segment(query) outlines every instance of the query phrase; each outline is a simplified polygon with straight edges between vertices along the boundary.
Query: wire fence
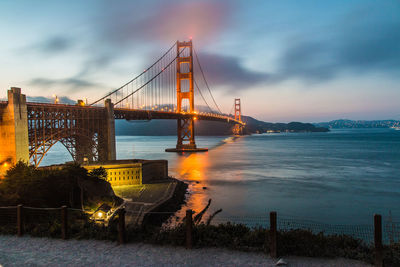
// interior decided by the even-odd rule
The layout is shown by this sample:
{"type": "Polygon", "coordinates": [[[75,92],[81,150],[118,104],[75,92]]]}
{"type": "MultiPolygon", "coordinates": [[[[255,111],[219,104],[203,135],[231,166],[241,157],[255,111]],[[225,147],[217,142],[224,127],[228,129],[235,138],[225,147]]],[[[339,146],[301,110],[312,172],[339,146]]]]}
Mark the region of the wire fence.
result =
{"type": "Polygon", "coordinates": [[[0,231],[7,234],[16,234],[17,230],[15,226],[17,222],[17,207],[15,206],[11,206],[7,207],[0,207],[0,231]]]}
{"type": "Polygon", "coordinates": [[[394,244],[395,243],[400,243],[400,221],[398,220],[394,221],[390,218],[384,218],[382,228],[383,226],[383,237],[384,243],[394,244]]]}
{"type": "MultiPolygon", "coordinates": [[[[294,230],[304,230],[309,231],[314,234],[322,233],[327,236],[336,235],[344,235],[359,239],[368,244],[374,243],[374,225],[366,225],[331,224],[290,216],[281,216],[277,215],[277,231],[286,232],[294,230]]],[[[55,236],[61,234],[62,218],[62,208],[40,208],[23,206],[23,213],[24,231],[27,233],[33,232],[37,233],[51,231],[55,236]]],[[[250,228],[270,229],[270,219],[268,215],[256,215],[226,216],[218,214],[211,219],[209,214],[205,215],[199,220],[194,213],[194,224],[210,224],[216,226],[222,224],[240,224],[250,228]]],[[[126,213],[127,224],[134,224],[140,216],[144,217],[143,224],[154,222],[155,218],[162,218],[162,229],[170,229],[185,223],[185,217],[175,212],[155,212],[131,211],[127,210],[126,213]]],[[[90,217],[87,212],[77,209],[68,208],[68,215],[67,220],[70,235],[77,236],[88,228],[88,224],[91,222],[90,217]]],[[[0,232],[15,233],[18,222],[18,210],[17,206],[10,206],[8,207],[0,207],[0,232]]],[[[389,217],[382,218],[382,240],[384,244],[389,244],[400,243],[400,222],[389,217]]]]}
{"type": "Polygon", "coordinates": [[[161,212],[141,210],[125,210],[124,206],[117,209],[108,219],[100,222],[93,220],[95,214],[89,214],[84,210],[68,208],[64,206],[59,208],[38,208],[19,205],[8,207],[0,207],[0,234],[13,234],[62,238],[89,239],[103,239],[117,241],[121,244],[128,242],[149,242],[153,243],[185,246],[191,249],[193,244],[197,246],[219,246],[237,249],[264,251],[275,257],[280,253],[284,255],[345,257],[379,263],[386,262],[400,265],[400,222],[389,217],[383,218],[379,215],[374,215],[374,225],[366,225],[329,224],[285,215],[281,216],[275,212],[263,215],[225,216],[219,213],[209,214],[205,212],[194,213],[190,210],[175,212],[161,212]]]}
{"type": "MultiPolygon", "coordinates": [[[[325,235],[344,235],[359,239],[368,244],[374,243],[374,224],[332,224],[290,216],[277,216],[277,230],[284,232],[295,230],[304,230],[309,231],[315,234],[323,233],[325,235]]],[[[268,214],[264,215],[253,215],[231,216],[218,215],[212,219],[209,224],[216,225],[229,223],[234,224],[241,224],[251,228],[257,228],[270,229],[270,219],[268,214]]],[[[384,244],[392,244],[400,242],[400,222],[387,217],[383,217],[382,220],[382,239],[384,244]]],[[[180,223],[182,223],[182,218],[173,218],[163,225],[170,227],[174,227],[180,223]]],[[[202,220],[203,223],[207,223],[209,216],[205,216],[202,220]]]]}

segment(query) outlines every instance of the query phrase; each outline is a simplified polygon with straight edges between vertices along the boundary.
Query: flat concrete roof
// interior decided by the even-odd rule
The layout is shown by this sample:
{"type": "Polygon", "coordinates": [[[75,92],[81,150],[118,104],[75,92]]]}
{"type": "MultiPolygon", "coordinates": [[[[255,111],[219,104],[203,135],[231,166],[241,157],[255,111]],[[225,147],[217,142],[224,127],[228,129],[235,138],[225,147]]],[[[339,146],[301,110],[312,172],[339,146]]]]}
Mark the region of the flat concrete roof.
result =
{"type": "Polygon", "coordinates": [[[98,162],[87,163],[83,163],[82,166],[88,166],[107,165],[114,165],[119,164],[117,165],[124,164],[143,163],[153,162],[157,162],[168,161],[163,159],[155,160],[137,159],[124,159],[122,160],[114,160],[98,162]]]}
{"type": "MultiPolygon", "coordinates": [[[[115,160],[98,162],[86,163],[81,164],[82,167],[87,167],[105,165],[118,165],[129,164],[142,163],[142,164],[154,162],[163,162],[168,161],[163,159],[156,160],[136,159],[123,159],[121,160],[115,160]]],[[[37,168],[39,169],[45,169],[60,168],[64,166],[69,163],[74,163],[72,162],[67,162],[64,164],[56,164],[48,166],[43,166],[37,168]]]]}

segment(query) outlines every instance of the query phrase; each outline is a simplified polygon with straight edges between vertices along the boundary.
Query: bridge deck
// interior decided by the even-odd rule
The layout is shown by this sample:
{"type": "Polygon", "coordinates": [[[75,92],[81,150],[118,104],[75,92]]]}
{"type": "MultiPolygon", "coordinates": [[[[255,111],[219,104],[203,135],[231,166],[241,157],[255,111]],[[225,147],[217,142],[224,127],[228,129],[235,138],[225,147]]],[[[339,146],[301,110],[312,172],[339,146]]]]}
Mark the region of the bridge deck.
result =
{"type": "Polygon", "coordinates": [[[160,111],[148,110],[137,110],[129,109],[117,108],[114,109],[115,119],[138,120],[164,119],[168,119],[191,118],[195,118],[199,120],[217,121],[230,123],[235,124],[243,124],[243,123],[229,117],[221,115],[208,113],[181,113],[160,111]]]}
{"type": "MultiPolygon", "coordinates": [[[[189,118],[196,117],[196,119],[201,120],[216,121],[225,122],[233,124],[243,124],[243,122],[238,121],[230,117],[222,115],[209,113],[183,113],[169,112],[154,110],[142,110],[134,109],[118,108],[114,108],[115,119],[138,120],[166,119],[170,119],[189,118]]],[[[28,109],[41,108],[48,111],[52,110],[61,109],[86,110],[84,111],[95,110],[104,110],[104,107],[92,106],[85,106],[62,104],[44,103],[28,102],[27,105],[28,109]]],[[[4,107],[7,105],[7,101],[0,101],[0,106],[4,107]]]]}
{"type": "MultiPolygon", "coordinates": [[[[166,119],[193,118],[199,120],[218,121],[233,124],[243,124],[243,122],[238,121],[230,117],[222,115],[209,113],[181,113],[152,110],[126,109],[128,108],[115,108],[114,113],[115,119],[138,120],[166,119]]],[[[44,103],[28,102],[27,105],[28,109],[36,109],[41,108],[47,111],[65,109],[71,110],[92,111],[97,111],[104,110],[104,107],[94,106],[85,106],[62,104],[44,103]]],[[[4,106],[7,105],[7,101],[0,101],[0,106],[4,106]]]]}

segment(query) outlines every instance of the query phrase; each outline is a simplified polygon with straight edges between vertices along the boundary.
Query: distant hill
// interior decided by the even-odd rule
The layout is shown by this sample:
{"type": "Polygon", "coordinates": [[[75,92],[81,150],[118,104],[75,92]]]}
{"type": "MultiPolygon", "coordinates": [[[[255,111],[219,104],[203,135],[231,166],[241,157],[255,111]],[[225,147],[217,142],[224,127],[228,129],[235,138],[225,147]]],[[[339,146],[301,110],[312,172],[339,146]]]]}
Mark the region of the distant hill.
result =
{"type": "Polygon", "coordinates": [[[374,120],[370,121],[364,120],[356,120],[340,119],[338,120],[334,120],[329,122],[325,122],[315,123],[313,124],[318,127],[335,128],[382,128],[399,127],[400,125],[400,121],[398,120],[374,120]]]}
{"type": "MultiPolygon", "coordinates": [[[[176,135],[176,120],[162,120],[140,121],[134,121],[116,120],[116,135],[158,136],[163,135],[176,135]]],[[[272,132],[324,132],[329,131],[327,128],[317,127],[309,123],[294,122],[288,123],[272,123],[260,121],[248,116],[243,116],[242,120],[246,123],[245,134],[272,132]]],[[[195,127],[196,135],[205,136],[228,135],[232,135],[232,125],[225,123],[210,121],[196,121],[195,127]]]]}

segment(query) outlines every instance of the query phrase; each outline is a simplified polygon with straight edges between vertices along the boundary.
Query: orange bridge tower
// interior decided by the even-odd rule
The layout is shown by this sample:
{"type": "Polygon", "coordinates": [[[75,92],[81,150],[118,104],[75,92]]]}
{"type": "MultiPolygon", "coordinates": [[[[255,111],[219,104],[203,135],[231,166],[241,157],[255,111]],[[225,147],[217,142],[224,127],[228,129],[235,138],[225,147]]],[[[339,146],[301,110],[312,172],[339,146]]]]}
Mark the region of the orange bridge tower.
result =
{"type": "Polygon", "coordinates": [[[193,57],[193,51],[192,40],[185,42],[177,41],[176,76],[176,85],[177,105],[176,112],[182,114],[181,118],[177,118],[177,143],[176,148],[166,149],[166,152],[196,152],[207,151],[207,148],[197,148],[195,141],[195,123],[196,117],[192,115],[195,114],[194,101],[194,88],[193,57]]]}
{"type": "MultiPolygon", "coordinates": [[[[234,101],[234,116],[235,120],[237,120],[241,122],[241,103],[239,98],[236,98],[234,101]]],[[[235,125],[233,128],[233,134],[236,135],[242,135],[243,133],[243,126],[239,124],[235,124],[235,125]]]]}

